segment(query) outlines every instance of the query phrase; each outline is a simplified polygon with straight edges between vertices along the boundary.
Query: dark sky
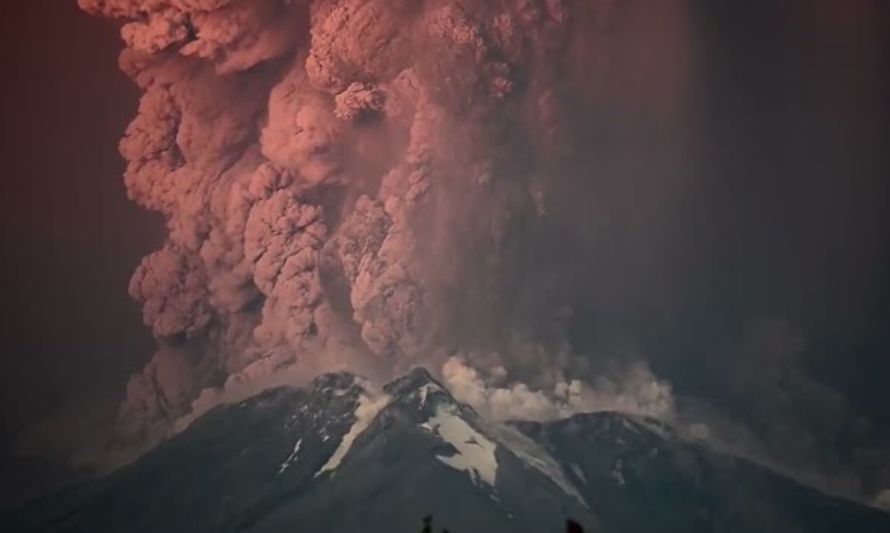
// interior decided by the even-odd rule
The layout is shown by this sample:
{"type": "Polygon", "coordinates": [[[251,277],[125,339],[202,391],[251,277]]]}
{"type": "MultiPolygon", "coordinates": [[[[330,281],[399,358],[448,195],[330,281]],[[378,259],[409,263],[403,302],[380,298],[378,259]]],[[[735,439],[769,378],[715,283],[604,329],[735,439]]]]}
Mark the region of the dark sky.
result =
{"type": "MultiPolygon", "coordinates": [[[[705,399],[722,413],[742,421],[785,460],[824,461],[828,470],[854,462],[869,490],[887,485],[890,475],[890,403],[883,392],[890,379],[890,118],[889,3],[830,0],[767,2],[718,2],[690,1],[687,104],[661,124],[648,115],[641,124],[631,111],[614,106],[628,90],[621,84],[608,112],[589,126],[593,156],[585,190],[569,189],[565,235],[577,227],[577,241],[588,250],[568,287],[586,301],[572,323],[573,346],[587,353],[642,353],[657,374],[671,382],[679,396],[705,399]],[[605,218],[609,230],[591,238],[591,228],[605,218]],[[597,199],[595,209],[576,198],[597,199]]],[[[642,36],[626,43],[626,48],[645,47],[642,36]]],[[[645,82],[648,69],[668,68],[661,62],[638,74],[645,82]]],[[[648,91],[658,93],[659,81],[649,81],[648,91]]]]}
{"type": "MultiPolygon", "coordinates": [[[[626,270],[627,258],[671,262],[670,272],[658,264],[645,267],[638,302],[630,291],[616,290],[614,299],[581,311],[586,336],[602,341],[626,331],[645,345],[655,371],[672,381],[679,392],[710,398],[730,412],[755,418],[760,416],[751,396],[772,394],[753,369],[775,363],[758,359],[758,323],[783,322],[804,339],[801,359],[787,364],[835,390],[886,433],[890,433],[890,405],[884,392],[890,379],[890,167],[887,163],[888,117],[888,4],[879,0],[799,0],[747,2],[692,1],[690,38],[693,106],[688,111],[696,175],[664,244],[640,238],[648,221],[627,218],[626,234],[613,235],[615,256],[595,258],[598,263],[613,261],[615,272],[626,270]],[[726,392],[732,377],[751,373],[744,392],[726,392]],[[682,304],[657,306],[661,293],[674,295],[682,304]]],[[[109,405],[122,394],[126,375],[140,368],[152,350],[152,341],[126,291],[128,278],[142,256],[157,248],[163,234],[159,219],[128,202],[120,176],[124,167],[116,151],[117,141],[134,112],[138,93],[117,69],[117,28],[79,13],[74,1],[28,0],[0,19],[2,77],[2,167],[6,174],[0,182],[0,272],[6,288],[0,300],[0,351],[4,360],[0,390],[0,445],[28,424],[64,406],[109,405]]],[[[638,196],[632,181],[612,188],[599,176],[606,198],[631,211],[638,196]]],[[[632,161],[635,145],[615,147],[632,161]]],[[[621,285],[603,277],[604,291],[621,285]]]]}
{"type": "MultiPolygon", "coordinates": [[[[702,316],[688,322],[699,327],[754,314],[779,316],[793,323],[805,337],[805,363],[813,374],[841,388],[846,396],[888,424],[890,410],[877,392],[890,377],[890,298],[890,170],[888,153],[888,23],[886,3],[823,1],[751,2],[744,8],[720,1],[698,11],[704,74],[702,98],[705,120],[702,133],[704,172],[721,179],[707,179],[698,192],[701,257],[687,274],[700,282],[702,316]]],[[[732,335],[718,328],[711,335],[732,335]]]]}
{"type": "Polygon", "coordinates": [[[121,177],[123,166],[116,149],[118,139],[134,113],[139,93],[117,69],[118,29],[103,21],[80,14],[74,1],[36,0],[19,4],[0,18],[0,52],[2,59],[2,137],[0,155],[4,175],[0,183],[0,270],[5,288],[0,303],[0,352],[4,360],[0,398],[3,441],[22,425],[64,404],[104,395],[121,395],[127,372],[137,369],[150,351],[150,338],[142,326],[138,307],[126,294],[129,275],[145,252],[156,247],[161,237],[160,221],[128,202],[121,177]]]}

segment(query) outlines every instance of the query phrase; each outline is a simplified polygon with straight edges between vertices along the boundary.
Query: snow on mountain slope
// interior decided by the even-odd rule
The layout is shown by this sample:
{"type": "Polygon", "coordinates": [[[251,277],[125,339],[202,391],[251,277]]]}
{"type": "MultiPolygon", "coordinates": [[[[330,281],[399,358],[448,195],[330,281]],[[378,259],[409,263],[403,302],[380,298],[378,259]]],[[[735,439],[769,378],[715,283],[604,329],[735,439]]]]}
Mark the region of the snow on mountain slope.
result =
{"type": "Polygon", "coordinates": [[[576,499],[582,506],[587,507],[587,503],[572,482],[568,479],[559,463],[540,445],[508,424],[490,423],[486,425],[488,431],[496,440],[507,448],[528,466],[543,474],[568,495],[576,499]]]}
{"type": "Polygon", "coordinates": [[[589,532],[616,533],[781,533],[890,532],[890,515],[828,497],[740,459],[721,455],[684,440],[659,423],[612,413],[596,413],[548,423],[491,424],[461,402],[419,368],[377,390],[356,377],[345,373],[321,376],[304,389],[283,388],[267,391],[238,404],[219,407],[199,418],[190,427],[133,464],[105,478],[38,500],[13,514],[0,517],[0,531],[105,532],[275,533],[285,531],[376,532],[415,531],[422,517],[432,512],[440,525],[454,532],[532,533],[558,531],[568,516],[582,523],[589,532]]]}
{"type": "MultiPolygon", "coordinates": [[[[496,444],[475,430],[457,414],[456,410],[447,405],[437,407],[435,415],[420,426],[437,435],[455,448],[456,454],[449,456],[437,455],[436,459],[455,469],[467,472],[474,483],[482,481],[494,488],[497,474],[497,460],[495,456],[496,444]]],[[[425,404],[425,397],[421,402],[425,404]]]]}
{"type": "Polygon", "coordinates": [[[298,454],[302,445],[302,438],[299,438],[295,444],[293,450],[286,460],[282,463],[278,473],[280,474],[284,472],[290,465],[296,462],[299,458],[298,454]]]}
{"type": "Polygon", "coordinates": [[[328,461],[315,473],[316,477],[326,472],[335,471],[349,451],[356,438],[365,431],[380,411],[388,404],[391,399],[388,395],[376,391],[367,383],[360,383],[363,391],[359,396],[358,403],[353,416],[354,421],[348,432],[343,436],[337,448],[328,461]]]}

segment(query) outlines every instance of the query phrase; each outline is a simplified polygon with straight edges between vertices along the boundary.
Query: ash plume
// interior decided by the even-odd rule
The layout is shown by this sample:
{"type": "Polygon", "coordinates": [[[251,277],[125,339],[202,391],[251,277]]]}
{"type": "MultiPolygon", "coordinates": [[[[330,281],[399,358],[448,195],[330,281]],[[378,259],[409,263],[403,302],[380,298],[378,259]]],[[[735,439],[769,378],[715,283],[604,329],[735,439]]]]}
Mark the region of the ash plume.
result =
{"type": "MultiPolygon", "coordinates": [[[[133,276],[129,293],[143,305],[145,321],[161,347],[141,374],[132,377],[120,416],[125,435],[136,440],[163,438],[203,391],[254,380],[295,367],[309,373],[327,367],[325,360],[363,360],[385,375],[432,359],[443,350],[497,349],[504,332],[523,327],[504,288],[505,280],[521,271],[514,242],[547,213],[547,183],[572,147],[561,123],[569,90],[565,57],[579,16],[602,24],[609,15],[608,1],[590,10],[570,2],[345,1],[223,0],[191,1],[80,0],[80,6],[89,13],[121,20],[125,44],[120,66],[144,91],[138,112],[119,146],[128,163],[125,179],[130,199],[165,216],[169,233],[164,248],[146,257],[133,276]]],[[[528,324],[551,313],[529,307],[528,324]]]]}
{"type": "MultiPolygon", "coordinates": [[[[160,347],[140,374],[132,376],[119,416],[119,446],[150,447],[220,400],[239,397],[264,386],[347,366],[372,377],[394,375],[420,363],[439,369],[458,394],[495,418],[554,418],[582,410],[615,409],[675,420],[708,437],[744,434],[780,462],[798,442],[826,437],[847,421],[843,400],[798,371],[795,347],[784,347],[762,373],[740,356],[736,361],[752,388],[770,393],[755,399],[736,389],[730,393],[767,417],[765,437],[734,412],[677,401],[675,387],[657,373],[666,366],[629,341],[573,343],[583,309],[620,315],[638,307],[656,330],[679,304],[687,242],[677,240],[698,184],[688,114],[693,66],[686,0],[656,3],[606,0],[77,0],[87,13],[118,20],[125,45],[120,67],[143,91],[138,113],[120,142],[129,197],[140,206],[163,214],[168,232],[163,248],[145,257],[129,285],[160,347]],[[835,421],[802,422],[790,406],[818,397],[832,404],[835,421]],[[789,367],[801,386],[789,391],[775,385],[789,367]],[[798,420],[799,438],[777,430],[789,419],[798,420]]],[[[714,372],[733,372],[734,362],[714,372]]],[[[856,470],[848,461],[836,470],[856,470]]]]}

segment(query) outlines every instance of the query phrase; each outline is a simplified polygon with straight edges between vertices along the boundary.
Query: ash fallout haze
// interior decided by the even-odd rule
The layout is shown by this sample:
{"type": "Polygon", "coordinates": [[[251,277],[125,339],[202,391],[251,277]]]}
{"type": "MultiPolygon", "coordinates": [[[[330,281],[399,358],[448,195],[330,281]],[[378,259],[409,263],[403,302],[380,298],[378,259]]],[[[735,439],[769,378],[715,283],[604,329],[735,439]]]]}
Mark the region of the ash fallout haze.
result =
{"type": "MultiPolygon", "coordinates": [[[[716,452],[743,458],[818,491],[873,507],[890,507],[890,270],[890,86],[890,10],[885,2],[836,0],[725,2],[693,0],[44,0],[7,7],[3,36],[3,240],[3,461],[15,475],[2,483],[5,500],[118,468],[164,454],[220,418],[221,408],[280,386],[319,388],[319,376],[342,371],[366,377],[369,392],[391,382],[384,397],[354,391],[356,424],[340,438],[356,445],[395,404],[401,376],[421,365],[472,413],[456,422],[435,414],[439,434],[464,426],[493,450],[504,441],[483,426],[517,421],[527,438],[551,438],[563,419],[604,411],[645,419],[716,452]]],[[[495,475],[465,467],[495,488],[495,475]]],[[[334,453],[338,463],[351,452],[345,444],[334,453]]]]}

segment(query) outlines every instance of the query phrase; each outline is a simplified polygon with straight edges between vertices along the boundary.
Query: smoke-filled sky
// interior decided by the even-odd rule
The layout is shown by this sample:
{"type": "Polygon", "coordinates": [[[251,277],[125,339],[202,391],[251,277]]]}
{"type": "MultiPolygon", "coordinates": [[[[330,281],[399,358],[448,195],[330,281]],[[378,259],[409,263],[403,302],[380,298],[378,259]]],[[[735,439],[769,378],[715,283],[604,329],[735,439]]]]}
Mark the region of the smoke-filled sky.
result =
{"type": "Polygon", "coordinates": [[[120,410],[111,441],[116,452],[153,443],[216,400],[275,381],[343,367],[382,377],[424,363],[491,417],[551,417],[582,409],[618,408],[666,418],[694,433],[835,492],[867,500],[890,487],[890,409],[883,395],[890,371],[890,169],[885,152],[888,139],[888,14],[881,2],[834,0],[772,2],[525,0],[305,0],[80,0],[89,17],[71,2],[41,0],[13,8],[19,16],[3,18],[3,279],[3,430],[22,448],[42,455],[82,443],[83,420],[120,410]]]}

